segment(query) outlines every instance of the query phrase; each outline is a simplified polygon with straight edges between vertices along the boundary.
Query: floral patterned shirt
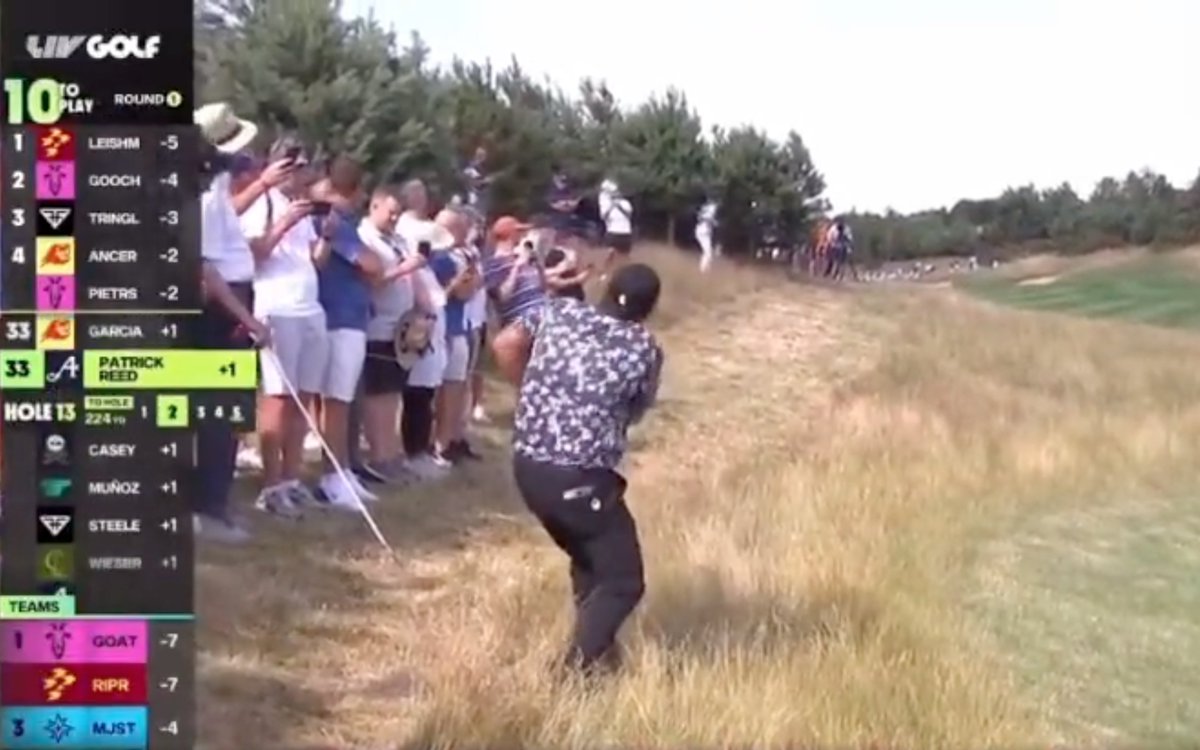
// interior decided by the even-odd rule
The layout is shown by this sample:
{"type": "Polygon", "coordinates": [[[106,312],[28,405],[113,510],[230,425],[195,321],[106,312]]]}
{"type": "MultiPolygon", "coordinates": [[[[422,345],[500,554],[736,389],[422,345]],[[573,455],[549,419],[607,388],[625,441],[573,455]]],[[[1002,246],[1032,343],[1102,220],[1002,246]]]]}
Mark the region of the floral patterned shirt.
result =
{"type": "Polygon", "coordinates": [[[534,343],[519,395],[514,428],[514,449],[517,454],[536,461],[572,468],[616,468],[627,450],[627,428],[639,420],[656,401],[664,354],[654,337],[641,324],[619,320],[586,303],[570,298],[548,299],[533,331],[534,343]]]}

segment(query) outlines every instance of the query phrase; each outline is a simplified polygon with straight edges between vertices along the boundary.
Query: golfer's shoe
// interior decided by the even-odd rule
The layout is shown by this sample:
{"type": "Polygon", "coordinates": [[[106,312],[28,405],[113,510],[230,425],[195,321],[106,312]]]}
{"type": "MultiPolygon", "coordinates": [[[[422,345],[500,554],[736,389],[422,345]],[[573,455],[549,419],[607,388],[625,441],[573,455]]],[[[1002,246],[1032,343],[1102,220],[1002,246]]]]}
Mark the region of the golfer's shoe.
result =
{"type": "Polygon", "coordinates": [[[289,486],[285,483],[263,489],[258,496],[255,503],[255,509],[291,520],[297,520],[302,518],[302,512],[293,502],[288,492],[289,486]]]}

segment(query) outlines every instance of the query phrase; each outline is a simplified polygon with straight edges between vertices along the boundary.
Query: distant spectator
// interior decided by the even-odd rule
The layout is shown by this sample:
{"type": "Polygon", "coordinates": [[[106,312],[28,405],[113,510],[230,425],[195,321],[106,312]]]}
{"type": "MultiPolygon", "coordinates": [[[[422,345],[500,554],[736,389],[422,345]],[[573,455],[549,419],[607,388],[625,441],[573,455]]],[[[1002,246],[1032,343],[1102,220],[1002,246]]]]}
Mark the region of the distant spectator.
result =
{"type": "Polygon", "coordinates": [[[710,198],[704,204],[698,212],[695,230],[695,237],[701,249],[701,256],[700,265],[701,271],[707,271],[711,266],[715,253],[715,231],[717,224],[718,205],[716,201],[710,198]]]}
{"type": "Polygon", "coordinates": [[[627,261],[633,246],[633,211],[631,203],[621,195],[617,183],[612,180],[605,180],[601,185],[599,197],[599,210],[605,226],[604,240],[609,250],[605,270],[607,274],[616,264],[627,261]]]}
{"type": "Polygon", "coordinates": [[[466,204],[473,212],[477,214],[480,221],[486,222],[490,206],[489,195],[493,177],[485,171],[488,154],[485,147],[479,146],[475,151],[472,159],[463,170],[463,177],[466,184],[466,204]]]}

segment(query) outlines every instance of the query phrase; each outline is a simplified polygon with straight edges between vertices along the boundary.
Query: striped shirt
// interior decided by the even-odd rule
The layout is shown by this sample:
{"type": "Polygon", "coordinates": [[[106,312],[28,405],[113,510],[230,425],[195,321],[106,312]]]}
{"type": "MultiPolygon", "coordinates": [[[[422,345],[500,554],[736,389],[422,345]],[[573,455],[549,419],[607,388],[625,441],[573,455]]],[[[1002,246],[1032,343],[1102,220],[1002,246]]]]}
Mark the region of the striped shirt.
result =
{"type": "Polygon", "coordinates": [[[544,287],[539,270],[532,264],[528,264],[517,272],[517,278],[512,292],[507,299],[500,299],[500,288],[508,278],[515,262],[514,256],[493,254],[484,263],[484,284],[494,304],[502,325],[506,325],[540,309],[546,298],[544,287]]]}

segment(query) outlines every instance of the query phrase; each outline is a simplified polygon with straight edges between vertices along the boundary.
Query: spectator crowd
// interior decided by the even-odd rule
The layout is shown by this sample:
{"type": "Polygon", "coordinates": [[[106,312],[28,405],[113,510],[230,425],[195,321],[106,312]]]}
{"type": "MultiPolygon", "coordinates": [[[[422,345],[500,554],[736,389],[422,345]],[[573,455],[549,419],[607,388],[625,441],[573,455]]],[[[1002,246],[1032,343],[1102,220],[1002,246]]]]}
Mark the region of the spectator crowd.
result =
{"type": "Polygon", "coordinates": [[[205,425],[196,439],[200,479],[194,524],[201,538],[230,543],[245,542],[251,535],[229,503],[236,470],[251,468],[262,478],[254,508],[292,520],[315,508],[355,512],[379,500],[382,488],[442,480],[463,463],[481,459],[469,436],[472,422],[486,421],[480,365],[489,352],[502,376],[519,386],[534,345],[532,336],[547,297],[583,298],[583,283],[594,270],[607,276],[624,263],[633,245],[632,207],[611,180],[605,180],[589,213],[560,173],[550,187],[545,220],[532,224],[510,216],[488,217],[487,152],[480,148],[462,171],[461,194],[436,207],[422,181],[372,185],[360,165],[344,155],[314,163],[303,143],[285,134],[262,148],[257,125],[238,117],[229,105],[217,102],[196,110],[196,122],[208,146],[201,207],[206,309],[197,326],[200,345],[215,348],[255,345],[260,351],[260,383],[255,436],[238,436],[229,426],[205,425]],[[320,451],[322,470],[310,481],[306,455],[320,451]]]}

